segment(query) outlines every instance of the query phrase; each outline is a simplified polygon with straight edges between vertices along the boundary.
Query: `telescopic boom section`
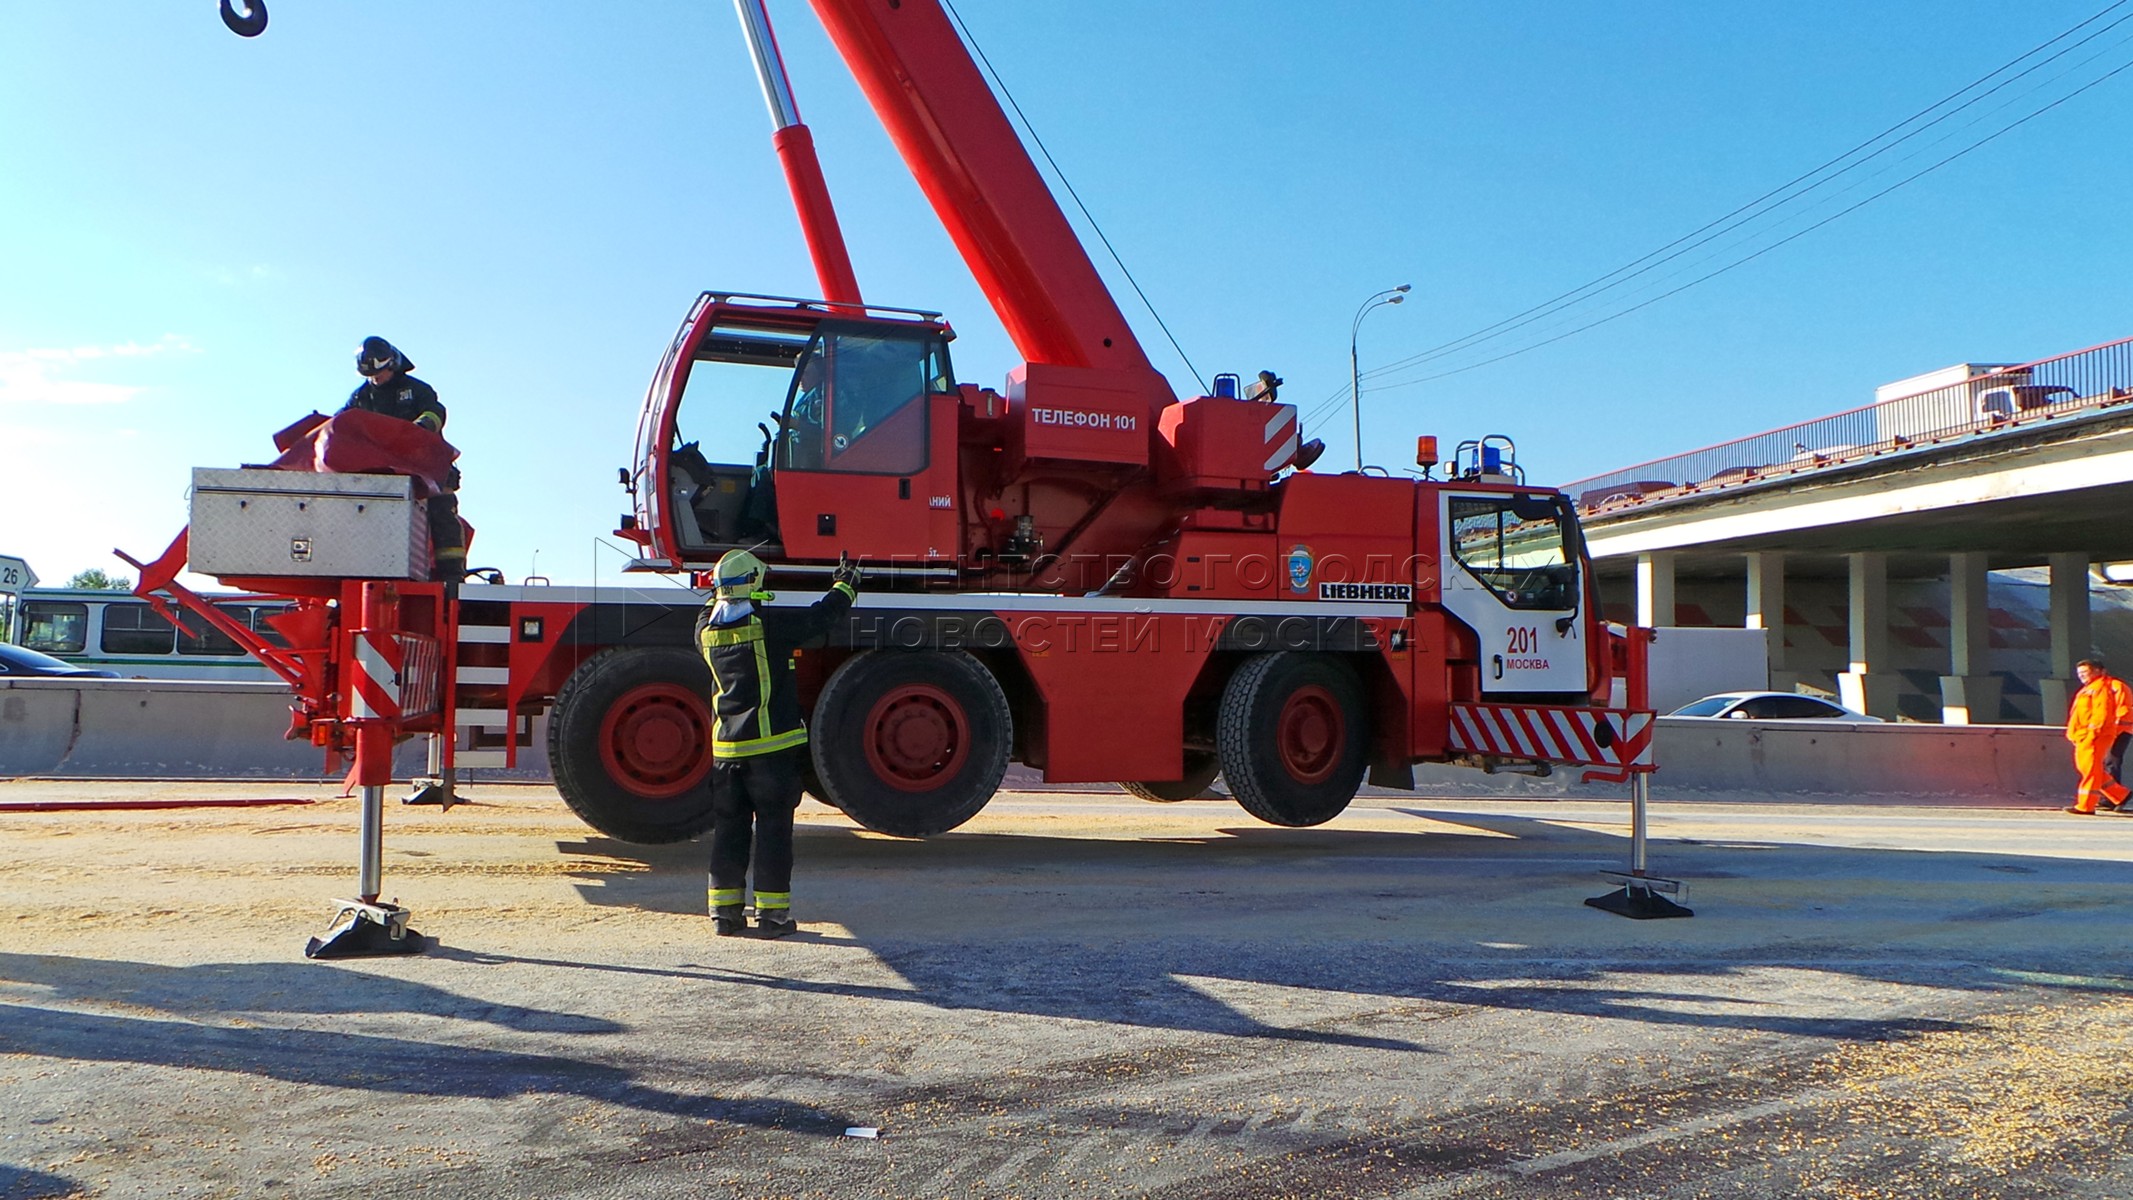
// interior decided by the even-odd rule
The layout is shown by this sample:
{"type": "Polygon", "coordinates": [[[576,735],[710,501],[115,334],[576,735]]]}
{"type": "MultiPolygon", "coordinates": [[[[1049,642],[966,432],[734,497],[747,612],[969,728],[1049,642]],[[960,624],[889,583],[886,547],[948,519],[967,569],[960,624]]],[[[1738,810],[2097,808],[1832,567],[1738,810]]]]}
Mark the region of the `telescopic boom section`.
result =
{"type": "Polygon", "coordinates": [[[824,300],[858,307],[863,301],[809,129],[802,123],[762,0],[735,0],[736,8],[755,61],[758,76],[775,128],[773,139],[812,258],[824,300]]]}
{"type": "MultiPolygon", "coordinates": [[[[1154,368],[937,0],[810,0],[817,14],[1024,358],[1033,363],[1152,373],[1154,368]]],[[[1149,397],[1152,408],[1162,408],[1172,397],[1149,397]]]]}

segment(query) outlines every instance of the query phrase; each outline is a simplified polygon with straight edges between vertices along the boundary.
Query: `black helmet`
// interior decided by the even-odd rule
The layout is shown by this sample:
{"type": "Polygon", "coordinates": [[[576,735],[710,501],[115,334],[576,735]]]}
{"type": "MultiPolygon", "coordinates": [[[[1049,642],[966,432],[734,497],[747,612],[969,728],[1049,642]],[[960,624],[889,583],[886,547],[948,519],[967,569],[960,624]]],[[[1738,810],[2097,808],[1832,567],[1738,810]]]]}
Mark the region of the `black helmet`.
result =
{"type": "Polygon", "coordinates": [[[359,374],[368,375],[381,370],[390,369],[400,373],[413,371],[413,365],[398,349],[381,337],[371,336],[364,340],[356,357],[356,363],[359,374]]]}

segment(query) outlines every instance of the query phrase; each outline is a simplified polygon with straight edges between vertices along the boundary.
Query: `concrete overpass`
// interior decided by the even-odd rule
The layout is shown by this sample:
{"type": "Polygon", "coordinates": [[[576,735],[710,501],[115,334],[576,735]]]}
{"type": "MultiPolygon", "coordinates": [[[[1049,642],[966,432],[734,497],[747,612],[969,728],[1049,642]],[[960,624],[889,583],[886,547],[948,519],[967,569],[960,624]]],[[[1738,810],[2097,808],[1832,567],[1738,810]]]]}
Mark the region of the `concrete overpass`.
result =
{"type": "Polygon", "coordinates": [[[1835,681],[1845,703],[1878,716],[1895,717],[1923,650],[1941,650],[1937,700],[1943,721],[2000,721],[2006,687],[2035,692],[2038,718],[2061,720],[2073,689],[2073,663],[2092,651],[2091,569],[2133,561],[2133,339],[2054,358],[2020,365],[1966,365],[1887,387],[1874,405],[1572,484],[1609,612],[1647,624],[1734,624],[1770,630],[1773,686],[1802,682],[1801,630],[1827,627],[1788,603],[1788,595],[1842,583],[1844,659],[1835,681]],[[2048,575],[2046,612],[2044,657],[2020,671],[1994,670],[1994,650],[2007,648],[2013,619],[1988,594],[1988,572],[2041,567],[2048,575]],[[1906,595],[1892,606],[1892,584],[1906,595]]]}

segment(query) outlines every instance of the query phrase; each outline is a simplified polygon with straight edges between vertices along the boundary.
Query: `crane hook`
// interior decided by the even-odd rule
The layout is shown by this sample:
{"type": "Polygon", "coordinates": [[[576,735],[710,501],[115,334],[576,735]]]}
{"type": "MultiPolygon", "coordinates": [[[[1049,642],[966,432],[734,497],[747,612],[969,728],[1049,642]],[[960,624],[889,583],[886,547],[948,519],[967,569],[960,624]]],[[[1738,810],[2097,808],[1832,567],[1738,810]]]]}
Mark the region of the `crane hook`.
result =
{"type": "Polygon", "coordinates": [[[219,0],[220,15],[227,27],[239,36],[249,38],[259,36],[267,27],[268,15],[264,0],[243,0],[241,16],[238,11],[239,5],[234,5],[231,0],[219,0]]]}

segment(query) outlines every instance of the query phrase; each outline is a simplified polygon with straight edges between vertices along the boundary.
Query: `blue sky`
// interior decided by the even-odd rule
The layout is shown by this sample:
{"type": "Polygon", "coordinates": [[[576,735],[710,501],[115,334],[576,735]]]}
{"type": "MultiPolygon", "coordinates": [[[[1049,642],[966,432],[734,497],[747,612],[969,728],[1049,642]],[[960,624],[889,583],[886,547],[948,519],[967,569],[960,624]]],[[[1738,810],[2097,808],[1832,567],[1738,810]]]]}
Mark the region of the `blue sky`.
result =
{"type": "MultiPolygon", "coordinates": [[[[479,565],[579,582],[615,578],[618,486],[646,381],[689,302],[702,289],[815,293],[732,8],[722,0],[657,0],[605,10],[555,3],[278,3],[263,38],[234,38],[203,1],[185,5],[7,5],[0,44],[0,553],[24,556],[50,583],[91,565],[117,570],[109,546],[153,555],[184,522],[189,469],[265,459],[272,430],[346,398],[356,344],[372,333],[398,342],[450,405],[479,565]]],[[[1306,411],[1346,389],[1349,324],[1366,296],[1400,282],[1416,285],[1408,304],[1370,313],[1360,336],[1366,371],[1480,329],[1634,259],[1835,155],[2100,10],[2108,0],[1590,4],[1567,0],[1341,3],[958,0],[959,11],[1201,372],[1277,370],[1306,411]]],[[[1512,434],[1535,481],[1563,482],[1869,401],[1874,385],[1955,362],[2029,360],[2133,334],[2133,241],[2124,236],[2130,71],[1856,213],[1701,287],[1568,340],[1444,380],[1382,373],[1363,395],[1366,457],[1397,467],[1418,435],[1512,434]]],[[[805,5],[771,0],[802,112],[815,133],[867,298],[949,314],[962,378],[997,387],[1017,357],[805,5]]],[[[2133,58],[2131,22],[1958,119],[1952,139],[1849,195],[1846,204],[2133,58]]],[[[1120,282],[1121,302],[1181,393],[1192,379],[1120,282]]],[[[1320,424],[1334,464],[1353,456],[1344,407],[1320,424]]],[[[1536,340],[1520,335],[1440,365],[1457,366],[1536,340]]],[[[752,421],[735,418],[734,449],[752,442],[752,421]]]]}

